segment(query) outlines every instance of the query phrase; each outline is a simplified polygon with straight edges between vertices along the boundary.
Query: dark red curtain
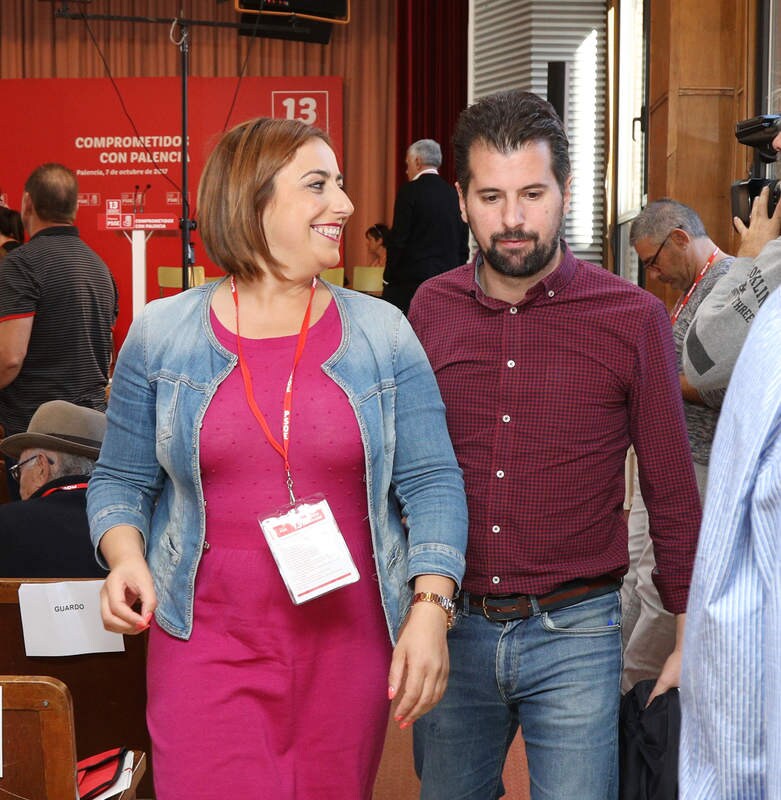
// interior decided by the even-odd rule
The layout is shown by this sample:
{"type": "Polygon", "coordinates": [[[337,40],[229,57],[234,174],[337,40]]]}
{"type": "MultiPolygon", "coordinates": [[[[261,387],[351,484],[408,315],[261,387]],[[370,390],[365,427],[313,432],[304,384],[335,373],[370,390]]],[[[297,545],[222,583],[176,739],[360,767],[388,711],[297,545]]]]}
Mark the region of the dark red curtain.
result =
{"type": "Polygon", "coordinates": [[[397,13],[397,104],[398,182],[404,182],[404,156],[408,145],[421,138],[435,139],[442,147],[443,155],[442,176],[449,181],[455,180],[451,142],[452,132],[457,116],[466,105],[467,83],[468,0],[398,0],[397,13]]]}

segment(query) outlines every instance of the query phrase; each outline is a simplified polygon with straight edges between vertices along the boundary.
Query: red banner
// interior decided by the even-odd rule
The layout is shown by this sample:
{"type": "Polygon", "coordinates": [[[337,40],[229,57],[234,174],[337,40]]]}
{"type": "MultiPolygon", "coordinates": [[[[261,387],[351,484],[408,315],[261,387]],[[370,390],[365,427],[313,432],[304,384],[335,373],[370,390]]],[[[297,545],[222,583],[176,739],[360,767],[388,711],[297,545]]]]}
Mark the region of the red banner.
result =
{"type": "MultiPolygon", "coordinates": [[[[76,221],[83,239],[105,259],[119,287],[121,305],[116,337],[121,344],[132,318],[132,255],[128,231],[134,228],[146,231],[146,300],[159,296],[157,266],[182,266],[182,247],[178,223],[182,213],[182,90],[179,78],[116,79],[117,87],[134,126],[123,111],[118,95],[108,79],[29,79],[0,81],[6,97],[20,98],[23,109],[3,131],[5,157],[0,168],[0,200],[19,210],[24,181],[36,166],[50,161],[63,163],[75,172],[79,181],[79,209],[76,221]]],[[[199,179],[205,159],[222,130],[257,115],[299,119],[327,130],[342,161],[342,79],[337,77],[306,78],[243,78],[229,121],[228,115],[237,87],[237,78],[191,78],[188,82],[188,193],[192,218],[199,179]]],[[[208,260],[195,230],[192,236],[196,264],[204,264],[208,276],[220,273],[208,260]]]]}

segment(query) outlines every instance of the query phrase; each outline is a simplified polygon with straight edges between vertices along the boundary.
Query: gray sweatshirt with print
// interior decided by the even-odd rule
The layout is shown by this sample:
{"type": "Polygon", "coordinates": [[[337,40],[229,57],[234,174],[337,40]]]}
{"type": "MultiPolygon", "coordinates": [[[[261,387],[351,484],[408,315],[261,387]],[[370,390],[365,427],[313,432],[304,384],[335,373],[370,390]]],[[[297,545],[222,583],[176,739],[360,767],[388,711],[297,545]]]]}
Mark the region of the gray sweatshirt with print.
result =
{"type": "Polygon", "coordinates": [[[759,309],[771,292],[781,285],[781,237],[768,242],[756,258],[744,257],[736,258],[728,272],[721,278],[701,304],[687,332],[683,349],[683,366],[686,377],[707,404],[715,408],[720,406],[734,366],[747,335],[749,328],[759,309]]]}

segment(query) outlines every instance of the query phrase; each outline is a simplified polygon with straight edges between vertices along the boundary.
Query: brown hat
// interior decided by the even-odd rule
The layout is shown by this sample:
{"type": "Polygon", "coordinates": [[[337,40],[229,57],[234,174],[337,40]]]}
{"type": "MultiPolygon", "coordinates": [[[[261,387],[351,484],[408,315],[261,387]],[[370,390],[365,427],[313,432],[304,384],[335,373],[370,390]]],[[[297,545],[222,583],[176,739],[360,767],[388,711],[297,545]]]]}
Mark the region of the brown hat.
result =
{"type": "Polygon", "coordinates": [[[54,400],[42,404],[36,411],[30,421],[27,432],[12,435],[0,441],[0,451],[15,458],[24,450],[35,447],[97,459],[106,429],[106,419],[104,413],[61,400],[54,400]]]}

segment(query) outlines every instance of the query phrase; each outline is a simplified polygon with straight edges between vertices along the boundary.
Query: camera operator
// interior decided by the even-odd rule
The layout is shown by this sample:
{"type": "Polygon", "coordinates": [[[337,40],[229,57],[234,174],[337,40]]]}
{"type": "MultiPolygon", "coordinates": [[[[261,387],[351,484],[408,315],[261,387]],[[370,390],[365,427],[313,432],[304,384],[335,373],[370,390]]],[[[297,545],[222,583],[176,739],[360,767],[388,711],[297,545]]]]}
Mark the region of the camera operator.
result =
{"type": "MultiPolygon", "coordinates": [[[[741,238],[736,260],[699,307],[695,319],[687,332],[683,350],[683,367],[686,378],[707,404],[715,408],[720,406],[734,366],[751,324],[764,301],[781,283],[781,202],[777,203],[772,216],[767,215],[771,188],[765,185],[752,205],[748,227],[737,215],[733,220],[735,227],[741,238]]],[[[781,130],[772,139],[770,145],[777,155],[781,150],[781,130]]]]}

